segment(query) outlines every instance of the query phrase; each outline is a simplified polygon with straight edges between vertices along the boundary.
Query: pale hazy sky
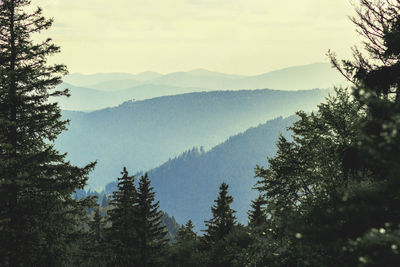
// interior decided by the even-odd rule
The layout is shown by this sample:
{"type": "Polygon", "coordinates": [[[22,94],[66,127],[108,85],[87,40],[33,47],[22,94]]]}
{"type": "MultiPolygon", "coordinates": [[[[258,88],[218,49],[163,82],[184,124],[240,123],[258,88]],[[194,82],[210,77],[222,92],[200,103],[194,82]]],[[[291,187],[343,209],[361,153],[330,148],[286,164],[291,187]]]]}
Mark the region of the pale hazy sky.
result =
{"type": "Polygon", "coordinates": [[[62,47],[62,53],[52,59],[67,64],[70,72],[94,73],[99,72],[125,72],[136,73],[148,70],[164,73],[202,68],[229,73],[246,74],[258,74],[285,67],[327,61],[326,52],[331,48],[342,58],[348,58],[351,54],[350,47],[360,42],[353,25],[346,16],[354,14],[348,0],[32,0],[32,4],[41,6],[46,16],[55,18],[55,25],[43,35],[52,37],[56,43],[62,47]]]}

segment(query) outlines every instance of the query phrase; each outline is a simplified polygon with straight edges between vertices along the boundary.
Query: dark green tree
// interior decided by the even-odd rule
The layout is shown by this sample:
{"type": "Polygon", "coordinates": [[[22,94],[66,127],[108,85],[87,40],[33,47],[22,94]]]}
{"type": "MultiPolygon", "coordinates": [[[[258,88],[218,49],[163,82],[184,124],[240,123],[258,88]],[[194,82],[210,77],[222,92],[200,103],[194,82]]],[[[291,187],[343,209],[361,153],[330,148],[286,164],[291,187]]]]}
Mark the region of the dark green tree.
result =
{"type": "Polygon", "coordinates": [[[161,265],[160,259],[165,246],[168,240],[166,239],[167,231],[162,221],[163,213],[159,209],[159,201],[155,202],[155,194],[149,180],[147,173],[139,179],[137,202],[137,216],[135,228],[137,232],[137,236],[136,238],[138,245],[137,253],[139,265],[144,267],[157,266],[161,265]]]}
{"type": "Polygon", "coordinates": [[[248,220],[249,220],[248,224],[250,227],[255,228],[265,225],[267,220],[265,207],[264,206],[266,202],[263,196],[259,195],[253,202],[252,200],[251,208],[252,208],[248,213],[248,220]]]}
{"type": "Polygon", "coordinates": [[[168,253],[166,261],[164,265],[169,266],[175,266],[179,267],[190,266],[203,266],[203,255],[200,250],[200,239],[194,231],[194,225],[190,219],[186,224],[181,226],[175,239],[176,242],[170,245],[168,249],[168,253]]]}
{"type": "Polygon", "coordinates": [[[228,194],[228,185],[224,181],[219,188],[219,194],[218,198],[214,201],[215,205],[211,209],[213,217],[209,221],[205,221],[207,228],[205,231],[205,237],[207,241],[211,242],[215,242],[222,239],[228,235],[233,229],[236,223],[235,211],[230,207],[233,201],[233,197],[228,194]]]}
{"type": "Polygon", "coordinates": [[[233,197],[228,194],[228,185],[224,181],[219,188],[219,193],[218,198],[214,200],[215,204],[211,208],[211,210],[213,217],[209,220],[205,222],[207,228],[205,231],[203,246],[203,250],[207,252],[207,266],[232,266],[232,261],[234,257],[231,251],[228,250],[228,243],[227,238],[234,230],[237,223],[236,222],[235,211],[230,206],[233,202],[233,197]]]}
{"type": "Polygon", "coordinates": [[[186,224],[181,226],[178,231],[178,233],[176,237],[176,241],[179,242],[186,240],[196,239],[197,237],[196,233],[194,231],[194,226],[192,221],[190,220],[188,220],[186,224]]]}
{"type": "Polygon", "coordinates": [[[62,121],[60,110],[57,104],[48,102],[50,97],[67,95],[68,91],[53,91],[54,87],[61,82],[61,75],[68,73],[64,65],[47,65],[47,57],[61,50],[48,39],[35,43],[33,36],[49,28],[53,21],[44,18],[40,7],[31,12],[26,9],[30,4],[30,0],[2,0],[0,4],[0,239],[2,243],[0,250],[0,266],[59,266],[71,259],[69,244],[72,242],[80,212],[84,209],[83,202],[72,199],[72,193],[77,189],[82,189],[86,184],[88,172],[94,167],[94,163],[82,168],[76,167],[65,161],[65,156],[54,149],[54,141],[61,132],[66,129],[67,121],[62,121]]]}
{"type": "Polygon", "coordinates": [[[344,60],[341,65],[333,56],[332,60],[338,69],[348,77],[354,84],[354,95],[366,108],[366,118],[360,126],[362,132],[357,148],[358,152],[357,159],[359,166],[353,166],[353,170],[368,169],[369,173],[362,176],[361,182],[346,194],[346,202],[339,206],[339,210],[345,214],[352,214],[345,227],[353,229],[350,244],[348,250],[354,261],[363,266],[390,266],[397,265],[400,259],[397,249],[400,245],[398,238],[399,234],[400,214],[398,210],[399,200],[398,193],[400,189],[399,177],[400,159],[400,70],[400,0],[386,0],[370,1],[362,0],[356,8],[357,16],[352,19],[359,31],[365,38],[364,46],[369,55],[366,57],[356,50],[354,56],[355,60],[344,60]]]}
{"type": "Polygon", "coordinates": [[[138,249],[138,233],[137,229],[138,215],[138,194],[134,182],[135,176],[129,176],[128,172],[124,166],[122,173],[122,177],[118,178],[117,190],[113,194],[111,205],[111,209],[108,211],[109,219],[112,225],[107,231],[107,241],[113,253],[110,258],[111,264],[118,266],[136,266],[138,249]]]}
{"type": "Polygon", "coordinates": [[[369,173],[367,169],[361,169],[354,171],[353,167],[357,165],[358,145],[360,133],[360,126],[365,117],[364,111],[360,103],[345,90],[338,89],[335,96],[328,97],[326,103],[318,105],[318,111],[308,114],[301,112],[297,113],[300,118],[290,129],[293,133],[292,140],[281,137],[277,145],[278,151],[275,157],[270,159],[268,170],[261,167],[256,167],[256,175],[259,179],[258,188],[266,197],[268,221],[264,233],[270,240],[260,236],[258,240],[266,245],[268,254],[259,253],[260,263],[272,266],[307,264],[311,266],[333,266],[342,264],[346,262],[343,249],[346,245],[349,237],[344,234],[343,224],[349,221],[348,214],[341,213],[339,207],[347,196],[347,192],[356,186],[365,173],[369,173]]]}
{"type": "Polygon", "coordinates": [[[88,254],[89,256],[85,263],[89,266],[106,266],[108,253],[106,253],[107,247],[105,241],[105,221],[103,217],[100,213],[99,206],[94,211],[93,218],[88,222],[89,229],[88,236],[88,240],[86,249],[88,250],[88,254]]]}

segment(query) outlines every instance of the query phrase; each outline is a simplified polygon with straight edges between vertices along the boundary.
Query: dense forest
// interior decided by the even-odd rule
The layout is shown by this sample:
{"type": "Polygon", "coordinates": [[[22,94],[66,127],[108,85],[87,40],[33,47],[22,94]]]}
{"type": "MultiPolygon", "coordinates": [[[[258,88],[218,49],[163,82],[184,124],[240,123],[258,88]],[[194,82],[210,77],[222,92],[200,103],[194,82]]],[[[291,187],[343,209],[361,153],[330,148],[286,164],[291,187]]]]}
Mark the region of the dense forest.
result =
{"type": "Polygon", "coordinates": [[[58,138],[55,144],[59,151],[68,153],[67,159],[79,166],[83,166],[89,161],[97,160],[98,163],[94,171],[90,173],[88,184],[97,189],[103,187],[108,183],[115,180],[115,176],[120,172],[121,166],[125,166],[132,172],[149,170],[165,162],[172,156],[177,155],[194,146],[204,146],[206,150],[221,143],[231,136],[244,131],[255,125],[280,116],[291,116],[298,110],[310,111],[328,95],[329,90],[320,90],[282,91],[265,89],[263,90],[254,90],[199,92],[170,96],[166,96],[140,101],[133,101],[125,102],[116,107],[103,109],[90,112],[62,111],[63,119],[70,119],[68,131],[63,132],[58,138]]]}
{"type": "Polygon", "coordinates": [[[54,90],[67,72],[66,66],[47,62],[48,56],[59,52],[60,48],[47,39],[38,42],[33,36],[51,27],[53,20],[44,18],[41,9],[29,9],[30,0],[1,0],[0,6],[0,266],[273,266],[398,266],[400,262],[400,194],[400,0],[362,0],[355,7],[356,15],[352,20],[365,41],[365,52],[354,48],[354,58],[350,60],[338,60],[333,52],[328,52],[333,65],[352,85],[348,88],[339,88],[312,112],[297,111],[298,120],[289,127],[291,138],[281,135],[277,143],[277,151],[265,167],[255,164],[254,188],[259,194],[248,206],[248,221],[245,225],[238,222],[229,185],[224,182],[220,184],[203,231],[195,233],[193,221],[189,220],[173,235],[167,231],[163,216],[148,174],[132,175],[123,167],[113,195],[100,201],[92,196],[77,198],[75,193],[86,186],[89,174],[96,166],[96,162],[89,162],[83,167],[74,166],[54,145],[56,139],[67,127],[68,121],[63,121],[60,108],[56,102],[49,101],[50,97],[68,96],[68,90],[54,90]]]}
{"type": "MultiPolygon", "coordinates": [[[[290,133],[284,130],[297,120],[295,115],[284,119],[278,118],[249,129],[244,132],[231,137],[223,143],[216,146],[207,152],[203,147],[191,149],[155,168],[148,171],[150,177],[162,210],[172,215],[179,222],[184,222],[190,219],[194,223],[196,231],[203,228],[204,222],[211,214],[210,207],[217,194],[219,185],[223,182],[229,183],[231,194],[235,199],[231,207],[236,210],[237,222],[246,223],[249,204],[257,195],[256,190],[252,190],[254,183],[254,174],[255,162],[266,164],[268,157],[272,157],[277,151],[275,144],[280,134],[290,138],[290,133]]],[[[114,181],[106,185],[105,190],[98,194],[101,199],[103,194],[110,196],[118,184],[114,181]]],[[[144,175],[139,172],[138,176],[144,175]]]]}

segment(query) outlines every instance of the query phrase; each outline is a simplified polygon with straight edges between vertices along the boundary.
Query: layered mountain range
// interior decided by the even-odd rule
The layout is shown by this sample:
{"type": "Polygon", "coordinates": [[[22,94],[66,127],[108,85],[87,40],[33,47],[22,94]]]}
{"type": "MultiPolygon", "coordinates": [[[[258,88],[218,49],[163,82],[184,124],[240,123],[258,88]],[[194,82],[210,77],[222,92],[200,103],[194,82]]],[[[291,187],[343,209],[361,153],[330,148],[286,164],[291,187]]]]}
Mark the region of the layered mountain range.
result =
{"type": "Polygon", "coordinates": [[[225,74],[202,69],[198,69],[186,72],[176,72],[164,75],[153,72],[144,72],[136,75],[125,73],[102,73],[90,75],[76,74],[67,75],[64,79],[64,83],[57,88],[62,89],[69,88],[71,93],[71,98],[57,99],[63,110],[94,110],[118,105],[125,101],[132,100],[142,100],[161,96],[182,94],[187,93],[220,90],[239,90],[262,89],[266,88],[280,90],[302,90],[318,88],[322,89],[345,83],[343,77],[327,63],[316,63],[310,65],[291,67],[263,74],[250,76],[225,74]]]}
{"type": "Polygon", "coordinates": [[[224,181],[230,184],[230,191],[235,200],[233,206],[240,222],[245,223],[250,202],[257,194],[252,188],[255,182],[254,169],[257,164],[266,165],[268,157],[273,156],[276,150],[275,144],[280,133],[287,135],[286,129],[296,119],[293,115],[297,110],[312,111],[328,94],[330,89],[321,89],[343,84],[343,79],[327,64],[321,63],[289,68],[257,76],[230,75],[199,69],[194,71],[173,73],[165,75],[148,71],[140,74],[108,73],[91,75],[73,74],[67,76],[59,89],[69,86],[72,98],[58,100],[63,110],[63,118],[71,120],[67,131],[62,133],[56,143],[56,147],[62,152],[68,152],[67,158],[74,164],[82,166],[92,161],[98,161],[95,170],[91,173],[87,190],[95,190],[109,195],[115,188],[115,182],[123,167],[127,167],[131,174],[148,172],[162,209],[182,223],[191,218],[201,230],[203,221],[211,217],[210,208],[217,196],[218,186],[224,181]]]}
{"type": "Polygon", "coordinates": [[[145,171],[155,167],[178,155],[184,151],[195,146],[203,146],[207,150],[223,142],[231,136],[271,119],[281,116],[289,116],[300,110],[310,111],[327,96],[328,90],[281,91],[264,89],[264,90],[218,91],[187,94],[155,98],[147,100],[126,102],[116,107],[89,112],[65,111],[62,116],[71,120],[68,130],[60,135],[56,144],[58,149],[63,152],[68,152],[68,157],[73,163],[81,166],[91,161],[98,161],[96,169],[91,173],[89,183],[91,187],[99,189],[115,179],[124,165],[132,172],[145,171]]]}

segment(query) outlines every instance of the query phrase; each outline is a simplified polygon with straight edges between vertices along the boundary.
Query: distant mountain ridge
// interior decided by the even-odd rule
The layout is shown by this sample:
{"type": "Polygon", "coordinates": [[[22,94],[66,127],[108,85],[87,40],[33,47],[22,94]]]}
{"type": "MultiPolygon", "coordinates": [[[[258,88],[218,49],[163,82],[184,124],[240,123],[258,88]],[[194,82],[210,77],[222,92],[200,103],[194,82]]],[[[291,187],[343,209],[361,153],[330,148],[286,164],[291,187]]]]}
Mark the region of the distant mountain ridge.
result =
{"type": "Polygon", "coordinates": [[[222,142],[229,137],[268,120],[281,116],[288,116],[299,110],[311,111],[329,94],[327,90],[284,91],[266,90],[221,91],[205,92],[160,97],[141,101],[134,101],[126,102],[116,107],[89,112],[79,112],[63,111],[63,117],[71,120],[68,130],[60,135],[55,146],[62,152],[69,152],[67,157],[73,163],[81,166],[91,161],[98,160],[98,164],[95,170],[90,175],[89,185],[94,188],[102,188],[109,182],[114,180],[124,165],[133,172],[151,169],[161,164],[169,159],[194,146],[202,146],[209,149],[222,142]]]}
{"type": "Polygon", "coordinates": [[[144,81],[154,79],[163,75],[155,72],[147,71],[140,73],[136,74],[124,73],[104,73],[90,74],[86,75],[86,74],[75,73],[67,75],[63,78],[64,82],[77,86],[90,87],[90,85],[104,82],[109,81],[123,80],[127,80],[144,81]]]}
{"type": "MultiPolygon", "coordinates": [[[[224,142],[206,152],[201,148],[194,148],[183,153],[179,156],[166,162],[158,167],[151,170],[148,173],[156,192],[156,196],[160,200],[161,208],[174,216],[180,224],[192,219],[198,229],[204,229],[203,221],[211,218],[210,209],[218,192],[218,186],[224,181],[230,185],[230,193],[234,198],[233,208],[237,211],[237,216],[240,222],[247,223],[247,211],[250,206],[250,202],[257,196],[257,192],[252,189],[256,181],[253,177],[256,164],[267,165],[267,158],[273,156],[276,152],[276,144],[279,134],[290,135],[285,129],[297,121],[297,116],[291,116],[285,119],[281,117],[251,128],[244,132],[231,137],[224,142]]],[[[104,192],[110,195],[116,188],[116,183],[112,182],[107,185],[104,192]]]]}
{"type": "MultiPolygon", "coordinates": [[[[104,91],[83,87],[78,87],[64,83],[58,87],[59,89],[68,88],[70,91],[71,96],[68,98],[62,97],[54,98],[53,100],[58,102],[63,110],[78,111],[90,111],[102,109],[110,107],[115,107],[124,102],[131,100],[142,100],[149,99],[165,95],[174,95],[193,92],[200,92],[204,90],[197,88],[185,88],[173,86],[148,84],[139,85],[126,89],[114,91],[104,91]]],[[[123,82],[126,80],[122,80],[119,82],[123,82]]]]}
{"type": "Polygon", "coordinates": [[[340,85],[345,84],[344,78],[327,63],[317,63],[308,65],[291,67],[259,75],[250,76],[227,74],[201,69],[197,69],[186,72],[176,72],[164,75],[153,72],[146,72],[138,74],[120,73],[104,73],[90,75],[76,74],[67,75],[64,79],[65,84],[60,85],[57,89],[63,89],[70,86],[72,97],[68,99],[57,99],[60,103],[62,109],[69,110],[92,110],[115,106],[123,102],[131,99],[140,100],[163,96],[195,92],[222,90],[245,90],[262,89],[266,88],[280,90],[289,90],[287,91],[299,90],[332,88],[335,85],[340,85]],[[90,93],[87,92],[91,89],[90,93]]]}

